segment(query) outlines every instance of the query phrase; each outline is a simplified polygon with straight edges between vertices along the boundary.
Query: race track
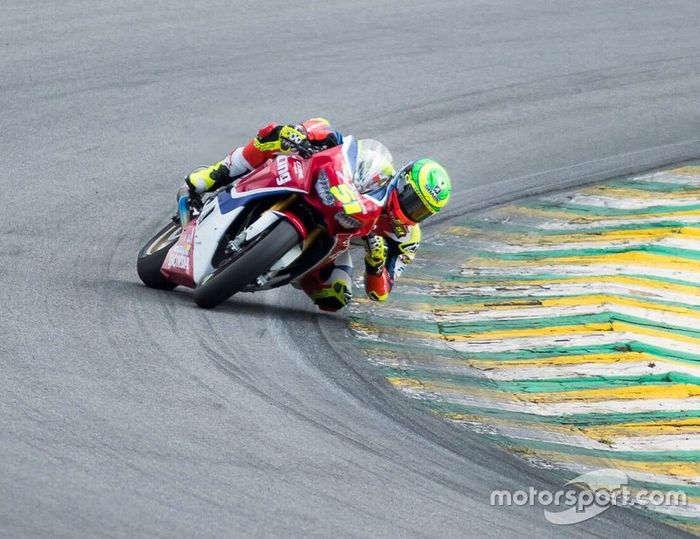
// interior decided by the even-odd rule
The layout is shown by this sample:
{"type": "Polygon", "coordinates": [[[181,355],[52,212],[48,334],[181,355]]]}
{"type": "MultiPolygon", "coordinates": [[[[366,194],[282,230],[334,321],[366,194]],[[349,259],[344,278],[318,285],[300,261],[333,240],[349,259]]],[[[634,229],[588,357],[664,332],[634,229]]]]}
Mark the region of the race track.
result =
{"type": "MultiPolygon", "coordinates": [[[[398,162],[426,153],[445,163],[457,186],[451,215],[516,196],[700,155],[700,38],[698,1],[456,1],[200,3],[180,1],[26,2],[8,0],[0,24],[0,154],[4,217],[0,226],[2,305],[0,332],[0,534],[7,537],[360,536],[551,536],[562,532],[545,521],[539,507],[490,508],[491,489],[561,488],[557,478],[425,413],[394,390],[349,346],[341,316],[318,316],[306,298],[292,289],[237,297],[211,313],[196,309],[188,291],[165,293],[143,288],[134,273],[137,249],[174,211],[175,191],[190,168],[219,159],[269,121],[291,121],[326,115],[344,132],[384,140],[398,162]]],[[[677,532],[631,512],[616,509],[565,532],[578,536],[671,536],[677,532]]]]}

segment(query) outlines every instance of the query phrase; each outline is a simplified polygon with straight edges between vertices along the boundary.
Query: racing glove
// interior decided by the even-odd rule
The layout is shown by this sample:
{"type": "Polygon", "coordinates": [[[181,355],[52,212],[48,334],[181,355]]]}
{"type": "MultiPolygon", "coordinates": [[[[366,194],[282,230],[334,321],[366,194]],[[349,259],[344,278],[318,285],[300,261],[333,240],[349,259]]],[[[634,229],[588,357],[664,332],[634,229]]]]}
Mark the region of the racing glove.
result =
{"type": "Polygon", "coordinates": [[[295,150],[303,158],[307,158],[311,156],[313,152],[312,147],[304,131],[302,126],[286,125],[271,125],[260,131],[253,141],[255,148],[262,152],[285,153],[290,153],[295,150]]]}

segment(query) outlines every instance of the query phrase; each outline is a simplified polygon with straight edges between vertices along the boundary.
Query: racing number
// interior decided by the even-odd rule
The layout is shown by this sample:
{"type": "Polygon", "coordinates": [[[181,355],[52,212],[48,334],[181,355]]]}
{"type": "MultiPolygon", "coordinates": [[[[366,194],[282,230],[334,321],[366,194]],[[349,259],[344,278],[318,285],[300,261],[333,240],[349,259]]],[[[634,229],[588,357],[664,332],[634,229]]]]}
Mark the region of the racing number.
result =
{"type": "Polygon", "coordinates": [[[346,214],[353,214],[362,212],[363,209],[354,191],[346,184],[339,184],[341,185],[331,187],[330,191],[337,200],[341,203],[346,214]]]}

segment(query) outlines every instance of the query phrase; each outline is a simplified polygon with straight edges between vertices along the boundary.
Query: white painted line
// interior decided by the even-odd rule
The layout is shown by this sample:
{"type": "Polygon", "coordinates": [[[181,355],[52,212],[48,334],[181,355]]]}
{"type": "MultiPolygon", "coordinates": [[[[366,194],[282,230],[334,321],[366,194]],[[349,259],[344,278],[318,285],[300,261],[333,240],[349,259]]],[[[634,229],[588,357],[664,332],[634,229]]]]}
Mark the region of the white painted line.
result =
{"type": "Polygon", "coordinates": [[[636,297],[640,300],[655,299],[693,306],[700,306],[700,287],[695,291],[681,293],[671,288],[675,285],[669,284],[665,289],[665,283],[659,282],[658,287],[653,285],[631,284],[627,285],[618,283],[597,281],[592,277],[590,282],[555,283],[551,284],[544,281],[540,284],[505,284],[494,285],[437,287],[431,295],[444,296],[483,296],[483,300],[489,303],[496,303],[499,296],[508,297],[517,296],[524,301],[536,298],[560,297],[604,294],[610,296],[627,296],[636,297]]]}
{"type": "MultiPolygon", "coordinates": [[[[583,256],[578,264],[537,264],[529,265],[525,264],[510,266],[469,266],[461,269],[461,275],[465,277],[494,276],[501,276],[505,278],[521,276],[538,276],[544,274],[551,274],[580,277],[591,276],[622,275],[630,276],[643,275],[680,280],[700,285],[700,261],[697,262],[698,271],[677,270],[668,268],[626,263],[614,264],[587,264],[583,256]]],[[[695,263],[689,260],[688,264],[695,263]]]]}
{"type": "MultiPolygon", "coordinates": [[[[590,241],[580,242],[564,242],[556,244],[549,243],[544,245],[530,244],[524,246],[498,242],[492,242],[488,243],[489,252],[514,254],[521,253],[552,252],[553,251],[568,250],[594,249],[604,251],[608,249],[623,248],[627,251],[633,251],[651,245],[690,250],[700,251],[700,240],[683,236],[669,230],[668,235],[658,238],[621,239],[609,241],[602,241],[593,237],[590,241]]],[[[602,251],[601,255],[607,254],[602,251]]]]}
{"type": "Polygon", "coordinates": [[[575,401],[546,403],[542,402],[495,400],[485,399],[466,394],[441,391],[439,395],[435,395],[424,389],[402,388],[404,392],[416,398],[427,400],[438,400],[442,402],[466,406],[531,414],[548,417],[564,417],[572,415],[592,413],[607,413],[611,414],[632,413],[642,413],[658,411],[672,412],[681,411],[700,410],[700,397],[691,397],[684,399],[620,399],[601,401],[575,401]]]}
{"type": "MultiPolygon", "coordinates": [[[[438,322],[465,323],[473,323],[485,321],[531,320],[535,322],[539,319],[566,316],[581,316],[601,314],[619,315],[640,318],[659,325],[662,330],[668,327],[672,329],[686,329],[700,331],[700,318],[688,316],[659,309],[647,309],[615,303],[611,300],[595,304],[545,307],[541,306],[525,306],[508,310],[504,309],[483,310],[459,313],[444,312],[436,311],[435,316],[438,322]]],[[[544,320],[541,327],[548,325],[544,320]]]]}
{"type": "MultiPolygon", "coordinates": [[[[554,380],[558,378],[582,378],[600,376],[631,376],[660,375],[670,373],[681,373],[700,377],[700,365],[695,366],[661,360],[634,362],[598,363],[570,364],[552,366],[522,367],[509,367],[502,363],[493,368],[481,370],[482,374],[491,379],[502,381],[533,380],[554,380]]],[[[453,374],[460,374],[456,367],[453,374]]]]}
{"type": "Polygon", "coordinates": [[[593,229],[613,227],[620,227],[628,225],[642,225],[655,224],[667,222],[677,222],[687,226],[700,225],[700,216],[696,215],[688,216],[675,216],[672,214],[659,214],[658,216],[648,217],[632,217],[616,219],[606,219],[601,216],[593,217],[579,221],[564,219],[559,220],[551,218],[544,222],[532,225],[535,229],[547,230],[584,232],[589,229],[593,229]]]}

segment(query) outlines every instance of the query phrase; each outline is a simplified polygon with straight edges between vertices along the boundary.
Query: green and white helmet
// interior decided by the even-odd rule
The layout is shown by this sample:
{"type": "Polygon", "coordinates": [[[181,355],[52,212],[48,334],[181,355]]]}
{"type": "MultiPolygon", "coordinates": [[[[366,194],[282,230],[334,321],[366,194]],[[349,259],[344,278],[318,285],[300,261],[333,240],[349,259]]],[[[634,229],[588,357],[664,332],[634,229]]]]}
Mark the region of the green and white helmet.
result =
{"type": "Polygon", "coordinates": [[[442,210],[448,202],[452,190],[449,175],[441,165],[432,159],[420,159],[406,164],[397,174],[396,194],[391,198],[398,206],[400,213],[411,221],[417,223],[442,210]]]}

